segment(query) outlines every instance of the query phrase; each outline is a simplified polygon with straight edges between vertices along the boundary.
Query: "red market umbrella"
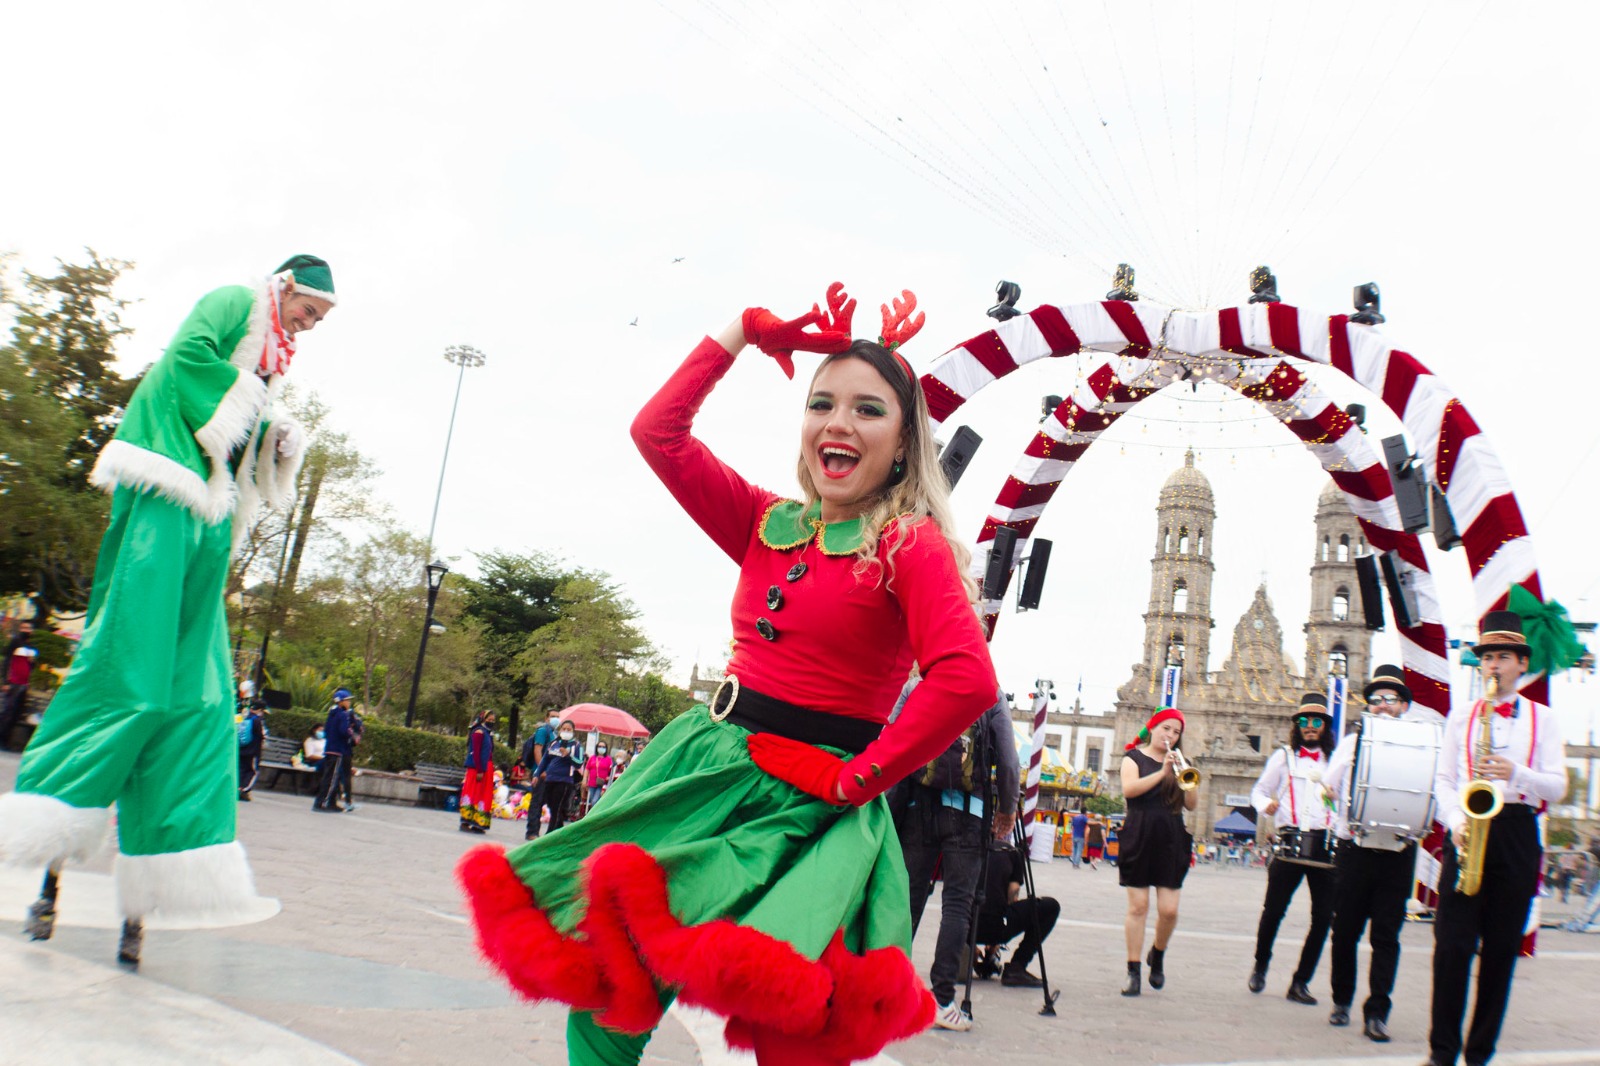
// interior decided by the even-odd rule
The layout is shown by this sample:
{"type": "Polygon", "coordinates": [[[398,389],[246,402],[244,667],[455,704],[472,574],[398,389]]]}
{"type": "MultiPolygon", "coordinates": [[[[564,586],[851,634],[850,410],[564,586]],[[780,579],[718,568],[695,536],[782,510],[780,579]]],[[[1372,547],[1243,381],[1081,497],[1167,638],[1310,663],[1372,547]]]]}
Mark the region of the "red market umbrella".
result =
{"type": "Polygon", "coordinates": [[[562,723],[570,723],[577,729],[600,732],[609,735],[627,738],[649,737],[652,733],[635,718],[623,710],[599,704],[585,703],[572,706],[559,713],[558,720],[562,723]]]}

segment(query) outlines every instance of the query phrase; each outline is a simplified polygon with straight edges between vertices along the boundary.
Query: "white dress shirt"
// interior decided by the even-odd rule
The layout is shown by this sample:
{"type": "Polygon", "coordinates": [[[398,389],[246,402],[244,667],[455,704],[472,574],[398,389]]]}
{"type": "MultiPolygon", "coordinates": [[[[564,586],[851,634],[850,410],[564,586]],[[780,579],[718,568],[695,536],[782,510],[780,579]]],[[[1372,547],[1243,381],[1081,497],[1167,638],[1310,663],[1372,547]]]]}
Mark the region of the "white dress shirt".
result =
{"type": "Polygon", "coordinates": [[[1318,758],[1309,758],[1296,751],[1291,759],[1286,756],[1287,749],[1279,748],[1274,751],[1251,793],[1252,806],[1261,813],[1272,800],[1277,800],[1279,805],[1273,815],[1277,829],[1292,826],[1308,830],[1325,830],[1333,827],[1334,814],[1324,800],[1325,790],[1322,783],[1328,772],[1327,758],[1317,748],[1309,749],[1317,753],[1318,758]]]}
{"type": "MultiPolygon", "coordinates": [[[[1521,803],[1536,807],[1561,801],[1567,790],[1565,751],[1559,722],[1550,708],[1517,695],[1511,702],[1514,709],[1510,719],[1490,713],[1492,753],[1509,759],[1515,766],[1510,780],[1500,782],[1506,804],[1521,803]]],[[[1474,758],[1478,734],[1474,703],[1454,709],[1446,722],[1441,753],[1435,780],[1435,795],[1440,819],[1451,831],[1463,827],[1467,819],[1460,805],[1460,788],[1474,776],[1469,769],[1469,754],[1474,758]]]]}
{"type": "MultiPolygon", "coordinates": [[[[1342,737],[1328,761],[1326,780],[1335,802],[1334,828],[1339,839],[1346,840],[1352,839],[1347,816],[1350,799],[1354,785],[1352,778],[1356,751],[1360,738],[1360,733],[1352,729],[1342,737]]],[[[1442,725],[1445,719],[1434,711],[1412,704],[1396,718],[1402,721],[1413,721],[1442,725]]]]}

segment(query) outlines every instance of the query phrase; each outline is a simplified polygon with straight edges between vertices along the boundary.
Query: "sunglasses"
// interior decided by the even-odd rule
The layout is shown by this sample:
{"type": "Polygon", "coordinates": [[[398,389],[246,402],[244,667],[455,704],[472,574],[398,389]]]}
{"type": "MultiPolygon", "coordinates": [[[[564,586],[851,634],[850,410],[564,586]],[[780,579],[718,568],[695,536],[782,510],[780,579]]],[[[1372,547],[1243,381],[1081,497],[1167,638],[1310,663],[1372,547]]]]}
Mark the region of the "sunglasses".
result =
{"type": "Polygon", "coordinates": [[[1323,726],[1326,720],[1324,717],[1315,715],[1302,715],[1296,717],[1295,721],[1298,726],[1305,727],[1314,727],[1319,728],[1323,726]]]}
{"type": "Polygon", "coordinates": [[[1384,695],[1376,696],[1366,701],[1369,705],[1398,705],[1404,702],[1398,695],[1384,695]]]}

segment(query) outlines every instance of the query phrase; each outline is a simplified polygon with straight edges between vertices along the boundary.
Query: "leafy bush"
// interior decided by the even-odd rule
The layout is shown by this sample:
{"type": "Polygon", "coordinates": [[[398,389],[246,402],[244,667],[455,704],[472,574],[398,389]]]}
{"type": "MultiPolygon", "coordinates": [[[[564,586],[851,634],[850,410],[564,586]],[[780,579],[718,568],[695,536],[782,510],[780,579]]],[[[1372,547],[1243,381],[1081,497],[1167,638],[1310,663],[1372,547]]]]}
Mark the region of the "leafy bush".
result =
{"type": "Polygon", "coordinates": [[[1119,795],[1102,794],[1086,798],[1083,805],[1089,813],[1101,815],[1112,815],[1125,812],[1126,807],[1123,797],[1119,795]]]}
{"type": "MultiPolygon", "coordinates": [[[[421,761],[454,766],[462,766],[466,755],[466,738],[391,725],[365,718],[363,741],[356,747],[355,764],[360,767],[389,772],[408,771],[421,761]]],[[[315,727],[324,723],[326,714],[297,707],[269,713],[267,723],[272,735],[302,741],[315,727]]],[[[494,758],[497,767],[509,768],[515,756],[507,746],[497,743],[494,758]]]]}

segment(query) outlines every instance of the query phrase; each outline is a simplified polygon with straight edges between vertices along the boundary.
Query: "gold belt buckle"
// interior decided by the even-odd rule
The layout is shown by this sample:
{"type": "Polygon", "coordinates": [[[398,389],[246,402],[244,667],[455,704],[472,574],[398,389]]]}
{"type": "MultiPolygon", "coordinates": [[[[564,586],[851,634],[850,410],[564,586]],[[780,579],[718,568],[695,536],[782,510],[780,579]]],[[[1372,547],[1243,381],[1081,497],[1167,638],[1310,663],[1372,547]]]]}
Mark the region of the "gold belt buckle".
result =
{"type": "Polygon", "coordinates": [[[715,722],[722,722],[729,716],[739,696],[740,686],[738,676],[730,674],[726,676],[718,686],[714,693],[709,707],[710,719],[715,722]],[[722,690],[731,683],[732,687],[732,695],[726,707],[719,712],[717,706],[722,690]]]}

